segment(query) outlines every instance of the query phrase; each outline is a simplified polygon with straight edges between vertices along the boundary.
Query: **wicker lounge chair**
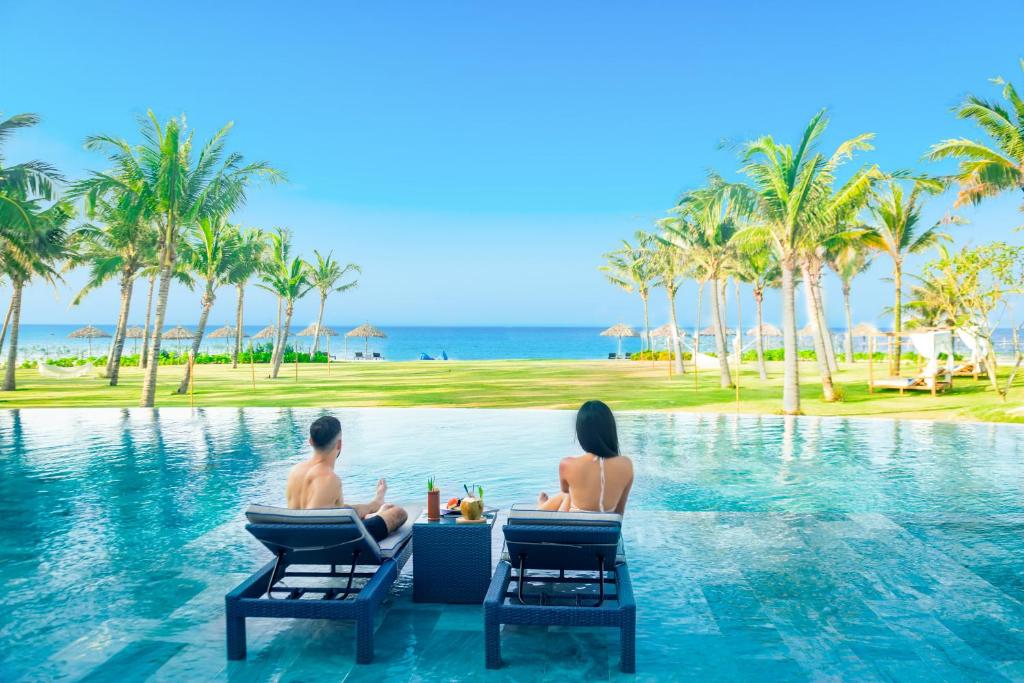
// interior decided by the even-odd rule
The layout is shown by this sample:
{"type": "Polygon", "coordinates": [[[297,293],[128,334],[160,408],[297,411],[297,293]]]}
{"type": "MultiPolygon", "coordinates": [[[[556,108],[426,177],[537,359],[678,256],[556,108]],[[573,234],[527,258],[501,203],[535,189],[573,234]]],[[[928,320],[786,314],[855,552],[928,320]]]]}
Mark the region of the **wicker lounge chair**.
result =
{"type": "Polygon", "coordinates": [[[246,655],[245,618],[252,617],[354,620],[356,625],[356,662],[369,663],[373,658],[373,633],[375,612],[411,554],[412,513],[409,522],[378,544],[369,534],[354,509],[293,510],[253,504],[246,513],[249,523],[245,528],[275,555],[274,559],[225,596],[228,659],[244,659],[246,655]],[[287,571],[291,565],[318,565],[298,571],[287,571]],[[356,571],[372,567],[376,571],[356,571]],[[299,587],[296,578],[307,585],[299,587]]]}
{"type": "Polygon", "coordinates": [[[550,512],[514,506],[504,527],[506,553],[498,564],[484,601],[484,619],[487,669],[501,667],[500,624],[579,626],[606,626],[620,629],[621,671],[629,673],[635,672],[635,604],[627,566],[621,551],[621,515],[585,512],[550,512]]]}

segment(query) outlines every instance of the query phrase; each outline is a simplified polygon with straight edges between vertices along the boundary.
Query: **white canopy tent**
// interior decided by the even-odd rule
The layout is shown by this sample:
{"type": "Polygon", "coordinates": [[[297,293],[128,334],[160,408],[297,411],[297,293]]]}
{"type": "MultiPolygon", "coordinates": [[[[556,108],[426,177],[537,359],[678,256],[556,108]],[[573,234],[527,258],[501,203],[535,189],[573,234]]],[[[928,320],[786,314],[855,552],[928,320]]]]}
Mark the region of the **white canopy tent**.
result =
{"type": "MultiPolygon", "coordinates": [[[[869,389],[897,389],[902,394],[906,390],[928,390],[934,395],[939,391],[951,388],[954,367],[952,331],[947,329],[911,331],[902,335],[909,339],[916,352],[926,362],[918,375],[906,377],[889,377],[874,379],[873,372],[874,339],[879,335],[870,337],[869,368],[869,389]]],[[[880,335],[891,340],[896,336],[889,333],[880,335]]]]}

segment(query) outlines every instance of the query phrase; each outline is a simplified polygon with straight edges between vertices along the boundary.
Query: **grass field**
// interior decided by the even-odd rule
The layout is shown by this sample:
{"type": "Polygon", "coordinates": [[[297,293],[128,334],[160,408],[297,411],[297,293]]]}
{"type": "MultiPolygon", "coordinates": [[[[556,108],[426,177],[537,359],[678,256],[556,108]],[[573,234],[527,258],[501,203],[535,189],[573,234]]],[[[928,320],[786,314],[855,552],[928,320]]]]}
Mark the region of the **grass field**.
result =
{"type": "MultiPolygon", "coordinates": [[[[696,387],[693,373],[669,378],[667,363],[587,361],[465,361],[457,362],[356,362],[332,364],[330,376],[324,364],[300,364],[296,378],[294,366],[284,366],[278,379],[267,379],[268,366],[255,366],[255,389],[250,367],[198,366],[193,396],[173,394],[183,368],[171,366],[161,367],[156,406],[269,406],[276,407],[309,406],[340,407],[366,406],[516,408],[576,408],[584,399],[599,398],[619,410],[672,410],[774,414],[781,409],[781,363],[769,364],[769,380],[759,380],[752,363],[743,366],[739,403],[734,390],[719,389],[717,372],[701,372],[696,387]]],[[[842,402],[823,402],[814,363],[801,363],[803,410],[808,415],[870,416],[898,418],[1024,422],[1024,416],[1010,412],[1022,405],[1024,389],[1016,387],[1007,403],[1001,402],[986,382],[957,377],[952,391],[934,398],[928,392],[869,394],[866,387],[867,365],[844,366],[835,378],[845,397],[842,402]]],[[[0,408],[45,407],[132,407],[138,404],[142,376],[139,368],[124,368],[120,385],[112,388],[102,378],[54,379],[40,377],[36,370],[18,370],[18,391],[0,394],[0,408]]]]}

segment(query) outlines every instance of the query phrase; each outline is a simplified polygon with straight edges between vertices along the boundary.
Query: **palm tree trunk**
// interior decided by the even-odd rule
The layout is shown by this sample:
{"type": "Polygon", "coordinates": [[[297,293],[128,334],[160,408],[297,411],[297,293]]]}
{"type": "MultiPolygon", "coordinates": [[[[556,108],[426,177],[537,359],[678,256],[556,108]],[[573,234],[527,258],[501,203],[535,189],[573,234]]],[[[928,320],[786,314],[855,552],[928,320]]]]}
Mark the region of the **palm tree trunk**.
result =
{"type": "Polygon", "coordinates": [[[902,286],[902,267],[899,260],[894,260],[893,278],[895,291],[894,302],[893,325],[894,338],[893,339],[893,362],[894,366],[892,370],[894,376],[900,376],[901,351],[902,315],[902,294],[901,290],[902,286]]]}
{"type": "Polygon", "coordinates": [[[712,303],[712,311],[713,325],[715,333],[716,351],[718,357],[720,372],[720,385],[722,389],[733,387],[731,373],[729,368],[725,337],[723,329],[719,281],[714,277],[711,281],[713,290],[712,303]]]}
{"type": "Polygon", "coordinates": [[[293,313],[293,302],[289,300],[286,305],[285,320],[283,328],[283,333],[282,337],[281,350],[276,359],[272,371],[271,378],[277,378],[281,364],[282,364],[284,355],[284,348],[287,339],[290,334],[290,325],[293,313]]]}
{"type": "Polygon", "coordinates": [[[13,311],[13,297],[7,310],[2,327],[0,330],[0,351],[2,351],[9,327],[13,311]]]}
{"type": "Polygon", "coordinates": [[[818,267],[815,274],[816,280],[812,292],[814,299],[815,311],[818,321],[818,328],[825,351],[825,356],[829,366],[831,373],[838,372],[838,367],[832,335],[827,323],[824,307],[823,293],[823,289],[821,285],[821,269],[818,267]]]}
{"type": "Polygon", "coordinates": [[[759,288],[755,288],[754,295],[756,306],[756,327],[755,344],[760,380],[767,380],[767,375],[764,351],[764,336],[762,332],[763,320],[762,308],[763,304],[763,290],[759,288]]]}
{"type": "MultiPolygon", "coordinates": [[[[191,358],[193,359],[198,355],[205,332],[210,311],[215,300],[215,294],[208,284],[203,296],[201,314],[197,328],[192,341],[191,350],[191,358]]],[[[186,361],[183,377],[177,389],[177,394],[185,394],[188,390],[189,383],[191,379],[192,369],[192,363],[186,361]]]]}
{"type": "Polygon", "coordinates": [[[237,284],[236,327],[235,343],[232,355],[232,368],[238,368],[238,359],[241,352],[243,333],[243,317],[244,295],[244,284],[237,284]]]}
{"type": "Polygon", "coordinates": [[[794,267],[791,258],[781,260],[782,278],[782,318],[784,359],[783,412],[788,415],[800,414],[800,389],[795,310],[795,298],[794,267]]]}
{"type": "Polygon", "coordinates": [[[846,326],[846,332],[844,342],[845,359],[847,363],[854,364],[853,345],[851,333],[852,327],[852,314],[850,301],[851,285],[850,281],[843,281],[842,286],[842,290],[844,301],[844,311],[846,326]]]}
{"type": "Polygon", "coordinates": [[[149,276],[149,282],[147,298],[147,303],[143,335],[143,341],[140,362],[140,367],[145,370],[148,366],[148,343],[152,310],[154,287],[156,280],[156,274],[155,272],[149,276]]]}
{"type": "Polygon", "coordinates": [[[11,304],[10,328],[10,337],[3,383],[0,391],[14,391],[16,387],[15,373],[17,364],[17,353],[20,324],[20,315],[24,283],[19,279],[13,279],[12,283],[14,288],[11,304]]]}
{"type": "Polygon", "coordinates": [[[674,356],[673,362],[675,371],[682,375],[685,371],[682,356],[677,322],[675,301],[676,291],[675,286],[668,286],[666,290],[669,306],[669,312],[671,331],[672,352],[674,356]]]}
{"type": "Polygon", "coordinates": [[[160,272],[154,323],[150,337],[149,352],[149,363],[145,371],[140,403],[141,407],[153,407],[154,403],[159,363],[161,340],[161,331],[164,325],[170,285],[173,277],[173,255],[167,252],[162,259],[163,263],[160,272]]]}
{"type": "Polygon", "coordinates": [[[648,305],[648,294],[642,294],[641,296],[643,305],[644,327],[644,334],[642,342],[642,347],[645,340],[647,345],[647,350],[651,352],[653,358],[653,348],[650,335],[648,305]]]}
{"type": "Polygon", "coordinates": [[[282,341],[282,328],[283,306],[283,300],[279,295],[277,303],[277,320],[274,343],[271,358],[271,378],[276,377],[274,369],[278,364],[278,357],[279,353],[283,353],[281,347],[283,346],[282,341]]]}
{"type": "Polygon", "coordinates": [[[310,354],[310,360],[314,361],[318,348],[318,344],[320,336],[326,300],[326,295],[322,294],[321,295],[319,310],[314,331],[314,335],[313,342],[310,354]]]}
{"type": "Polygon", "coordinates": [[[812,339],[814,344],[815,354],[822,385],[824,400],[829,401],[835,401],[834,387],[824,345],[824,341],[820,327],[820,318],[818,317],[814,298],[814,283],[806,263],[801,263],[801,269],[804,281],[804,288],[806,309],[809,321],[813,329],[812,339]]]}
{"type": "Polygon", "coordinates": [[[107,365],[106,375],[109,379],[110,386],[116,386],[118,382],[121,359],[126,338],[126,332],[134,283],[134,274],[125,272],[122,276],[121,291],[121,304],[117,328],[116,328],[113,342],[107,365]]]}

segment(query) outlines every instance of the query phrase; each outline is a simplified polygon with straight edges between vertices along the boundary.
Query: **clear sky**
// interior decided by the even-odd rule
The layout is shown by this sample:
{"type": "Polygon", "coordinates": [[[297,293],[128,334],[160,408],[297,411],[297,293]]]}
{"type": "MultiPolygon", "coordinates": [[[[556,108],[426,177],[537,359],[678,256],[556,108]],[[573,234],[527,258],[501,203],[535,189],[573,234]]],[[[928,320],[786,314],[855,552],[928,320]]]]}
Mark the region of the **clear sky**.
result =
{"type": "MultiPolygon", "coordinates": [[[[606,284],[597,269],[603,252],[666,213],[681,191],[699,184],[709,168],[731,176],[738,166],[735,154],[720,144],[768,133],[792,141],[817,109],[828,106],[832,120],[825,147],[867,130],[877,133],[877,150],[862,157],[890,169],[950,170],[920,162],[929,145],[943,138],[975,133],[949,111],[967,92],[999,96],[987,79],[1000,74],[1024,84],[1018,60],[1023,54],[1024,2],[828,3],[819,1],[777,3],[418,2],[374,3],[180,2],[171,6],[139,2],[9,3],[0,22],[0,111],[41,113],[43,124],[7,145],[8,162],[37,157],[53,162],[72,178],[106,161],[81,147],[86,135],[103,132],[137,140],[135,118],[151,107],[163,118],[184,112],[201,139],[234,120],[230,147],[285,170],[289,185],[254,189],[237,220],[249,226],[289,226],[302,253],[318,248],[364,266],[361,287],[329,303],[328,321],[397,324],[603,324],[640,321],[640,302],[606,284]]],[[[28,294],[24,322],[114,322],[116,289],[99,290],[78,307],[69,308],[70,292],[83,278],[71,273],[63,289],[34,285],[28,294]]],[[[1023,223],[1017,195],[962,213],[971,223],[954,229],[959,242],[1016,237],[1011,229],[1023,223]]],[[[855,319],[875,320],[891,298],[884,258],[855,284],[855,319]]],[[[199,296],[173,289],[167,321],[195,324],[199,296]]],[[[249,322],[269,322],[275,309],[267,295],[252,293],[249,322]]],[[[211,317],[213,326],[232,319],[234,294],[224,290],[211,317]]],[[[686,287],[678,303],[681,321],[693,320],[695,287],[686,287]]],[[[843,321],[838,286],[829,281],[829,318],[837,325],[843,321]]],[[[316,313],[312,297],[297,308],[296,324],[305,325],[316,313]]],[[[662,296],[651,305],[655,325],[667,320],[662,296]]],[[[929,206],[930,220],[951,208],[946,196],[929,206]]],[[[778,321],[777,299],[767,303],[766,319],[778,321]]],[[[144,302],[139,291],[132,318],[141,321],[144,302]]]]}

